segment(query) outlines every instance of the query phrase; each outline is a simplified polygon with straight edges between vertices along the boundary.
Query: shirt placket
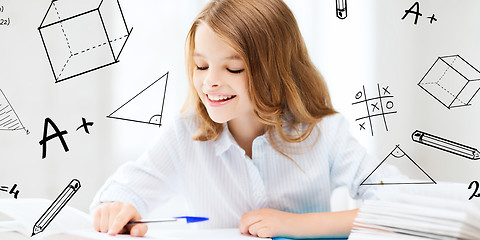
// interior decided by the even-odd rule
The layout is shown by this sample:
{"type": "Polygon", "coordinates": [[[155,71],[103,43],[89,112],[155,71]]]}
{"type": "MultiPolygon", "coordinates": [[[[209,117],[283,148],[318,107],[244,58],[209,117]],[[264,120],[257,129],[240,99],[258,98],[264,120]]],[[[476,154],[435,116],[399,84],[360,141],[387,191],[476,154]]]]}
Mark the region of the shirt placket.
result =
{"type": "Polygon", "coordinates": [[[252,160],[247,155],[243,156],[247,163],[247,168],[249,173],[252,191],[253,193],[253,198],[254,208],[256,209],[267,208],[267,198],[264,181],[261,174],[262,168],[262,162],[264,161],[263,156],[264,156],[261,145],[263,144],[263,139],[261,137],[254,139],[252,146],[252,160]]]}

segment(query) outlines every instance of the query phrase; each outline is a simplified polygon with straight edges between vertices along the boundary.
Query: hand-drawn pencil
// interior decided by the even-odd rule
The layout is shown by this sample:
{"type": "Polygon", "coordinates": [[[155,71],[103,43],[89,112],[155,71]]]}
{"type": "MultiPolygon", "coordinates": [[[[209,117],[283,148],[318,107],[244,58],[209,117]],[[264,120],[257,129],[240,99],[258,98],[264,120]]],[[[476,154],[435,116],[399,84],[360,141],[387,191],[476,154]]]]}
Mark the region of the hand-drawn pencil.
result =
{"type": "Polygon", "coordinates": [[[33,230],[32,237],[37,234],[45,230],[45,229],[49,224],[57,215],[73,196],[78,190],[81,186],[79,180],[73,179],[69,184],[56,199],[50,206],[46,211],[34,225],[33,230]]]}
{"type": "Polygon", "coordinates": [[[432,147],[448,152],[473,160],[480,160],[480,153],[477,149],[449,140],[427,133],[417,130],[412,134],[412,140],[419,143],[432,147]]]}
{"type": "Polygon", "coordinates": [[[336,13],[337,17],[341,19],[345,19],[347,16],[347,4],[346,0],[336,0],[336,13]]]}

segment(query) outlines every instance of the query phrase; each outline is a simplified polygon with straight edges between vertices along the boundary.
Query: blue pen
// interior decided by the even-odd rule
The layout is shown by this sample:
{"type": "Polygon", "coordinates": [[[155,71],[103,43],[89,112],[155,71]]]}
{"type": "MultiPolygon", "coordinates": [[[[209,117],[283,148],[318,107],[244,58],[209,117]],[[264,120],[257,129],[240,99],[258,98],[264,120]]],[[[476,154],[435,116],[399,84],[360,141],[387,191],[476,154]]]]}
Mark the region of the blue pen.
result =
{"type": "Polygon", "coordinates": [[[170,222],[174,222],[179,220],[180,219],[185,219],[186,221],[186,223],[192,223],[205,221],[209,220],[209,218],[203,217],[184,216],[183,216],[178,216],[180,217],[175,217],[167,219],[148,220],[135,221],[131,221],[126,224],[132,224],[151,223],[170,222]]]}

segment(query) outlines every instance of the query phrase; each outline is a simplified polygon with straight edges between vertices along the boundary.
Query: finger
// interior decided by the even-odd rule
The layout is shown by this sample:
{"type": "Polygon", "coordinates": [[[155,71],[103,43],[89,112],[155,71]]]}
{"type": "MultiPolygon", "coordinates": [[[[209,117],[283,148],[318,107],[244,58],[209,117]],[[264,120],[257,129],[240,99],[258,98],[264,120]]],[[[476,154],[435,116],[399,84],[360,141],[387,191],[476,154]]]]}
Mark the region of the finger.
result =
{"type": "Polygon", "coordinates": [[[248,233],[253,236],[258,236],[258,231],[265,226],[264,225],[262,222],[263,221],[259,221],[255,223],[250,225],[248,229],[248,233]]]}
{"type": "Polygon", "coordinates": [[[100,210],[101,211],[100,215],[100,231],[104,233],[105,233],[108,231],[109,217],[110,213],[107,206],[102,206],[100,210]]]}
{"type": "Polygon", "coordinates": [[[108,233],[110,235],[115,235],[120,233],[124,233],[128,230],[124,229],[129,221],[134,218],[133,214],[134,214],[132,210],[129,207],[125,206],[121,208],[121,209],[111,222],[108,233]]]}
{"type": "Polygon", "coordinates": [[[109,203],[109,211],[108,228],[108,233],[110,233],[111,229],[111,228],[113,225],[115,220],[119,213],[120,213],[121,209],[118,205],[120,205],[117,203],[109,203]]]}
{"type": "Polygon", "coordinates": [[[100,232],[100,224],[101,216],[101,212],[99,208],[101,206],[98,206],[95,210],[93,216],[93,226],[95,230],[96,231],[100,232]]]}
{"type": "Polygon", "coordinates": [[[239,229],[242,235],[243,234],[248,234],[249,232],[249,230],[248,230],[250,226],[251,225],[261,220],[261,218],[257,213],[256,215],[256,211],[251,211],[242,215],[242,216],[239,223],[239,229]]]}
{"type": "MultiPolygon", "coordinates": [[[[148,228],[147,224],[130,224],[132,225],[127,225],[128,231],[129,231],[131,236],[137,237],[141,237],[145,235],[148,229],[148,228]]],[[[130,220],[133,221],[141,221],[142,218],[136,209],[135,210],[135,216],[130,220]]]]}
{"type": "Polygon", "coordinates": [[[272,232],[270,228],[266,227],[263,227],[257,230],[257,236],[263,238],[270,238],[274,237],[272,232]]]}

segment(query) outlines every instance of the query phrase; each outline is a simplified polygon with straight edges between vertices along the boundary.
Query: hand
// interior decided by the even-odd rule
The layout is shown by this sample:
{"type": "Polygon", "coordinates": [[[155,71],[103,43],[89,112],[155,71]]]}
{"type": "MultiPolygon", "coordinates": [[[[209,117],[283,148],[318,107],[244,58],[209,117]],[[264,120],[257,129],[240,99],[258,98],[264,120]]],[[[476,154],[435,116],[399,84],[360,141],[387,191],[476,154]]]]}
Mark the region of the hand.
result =
{"type": "Polygon", "coordinates": [[[290,231],[295,228],[294,224],[296,220],[295,219],[299,214],[295,214],[272,209],[265,208],[263,209],[252,211],[245,213],[241,218],[239,225],[240,232],[243,234],[249,234],[260,237],[269,238],[279,236],[292,236],[296,234],[290,231]]]}
{"type": "Polygon", "coordinates": [[[118,202],[107,202],[99,205],[95,210],[93,215],[94,217],[94,226],[95,230],[100,232],[107,233],[113,236],[117,234],[129,233],[131,236],[140,237],[145,235],[148,229],[146,224],[136,224],[126,225],[130,221],[137,221],[141,220],[141,216],[135,207],[130,204],[126,203],[118,202]]]}

